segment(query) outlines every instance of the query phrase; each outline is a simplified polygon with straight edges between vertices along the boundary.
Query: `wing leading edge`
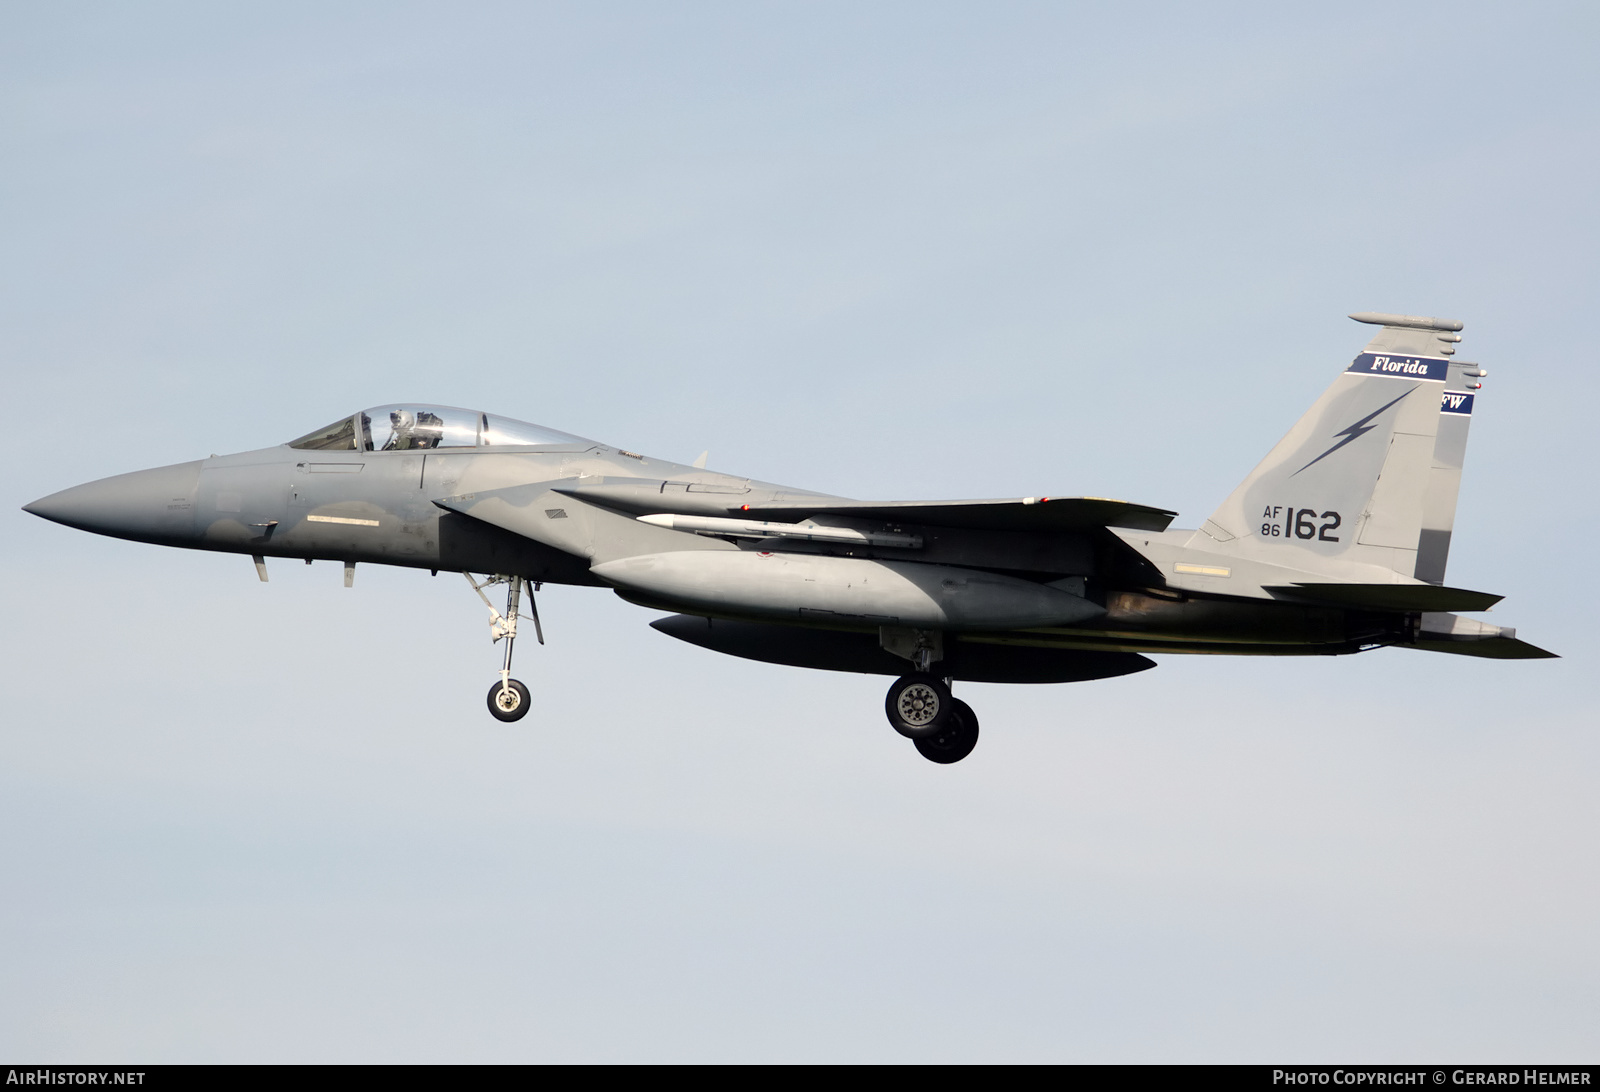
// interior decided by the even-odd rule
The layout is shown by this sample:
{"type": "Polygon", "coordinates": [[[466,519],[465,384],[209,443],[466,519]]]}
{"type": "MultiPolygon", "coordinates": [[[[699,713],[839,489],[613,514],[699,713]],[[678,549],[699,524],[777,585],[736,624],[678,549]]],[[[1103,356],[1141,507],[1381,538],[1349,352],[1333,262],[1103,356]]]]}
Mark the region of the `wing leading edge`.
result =
{"type": "Polygon", "coordinates": [[[1165,531],[1177,512],[1105,498],[1071,497],[941,501],[841,501],[832,499],[810,503],[783,502],[748,506],[738,512],[786,523],[830,515],[887,522],[984,530],[1082,530],[1110,526],[1152,531],[1165,531]]]}

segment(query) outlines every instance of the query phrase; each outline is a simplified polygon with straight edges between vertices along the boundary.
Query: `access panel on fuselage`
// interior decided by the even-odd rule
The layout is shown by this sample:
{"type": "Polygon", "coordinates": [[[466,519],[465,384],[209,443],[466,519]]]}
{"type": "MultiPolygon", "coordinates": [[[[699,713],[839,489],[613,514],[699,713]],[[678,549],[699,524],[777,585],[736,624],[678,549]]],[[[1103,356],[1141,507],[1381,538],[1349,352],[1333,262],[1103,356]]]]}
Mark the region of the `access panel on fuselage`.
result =
{"type": "Polygon", "coordinates": [[[227,550],[252,550],[274,541],[284,519],[286,490],[284,462],[270,453],[257,452],[205,461],[202,466],[196,491],[195,508],[195,531],[202,545],[208,548],[227,550]]]}
{"type": "Polygon", "coordinates": [[[437,510],[424,499],[422,484],[426,454],[405,452],[329,453],[297,461],[290,476],[287,518],[280,532],[282,547],[312,556],[358,560],[420,560],[437,553],[437,510]]]}

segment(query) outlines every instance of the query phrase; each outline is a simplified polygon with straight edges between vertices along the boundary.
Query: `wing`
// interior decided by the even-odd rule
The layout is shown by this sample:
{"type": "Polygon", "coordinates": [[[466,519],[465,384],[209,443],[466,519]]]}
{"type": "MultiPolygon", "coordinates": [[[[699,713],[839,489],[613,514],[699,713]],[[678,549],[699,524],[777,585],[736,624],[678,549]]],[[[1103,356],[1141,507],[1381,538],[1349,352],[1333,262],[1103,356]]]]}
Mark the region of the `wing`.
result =
{"type": "Polygon", "coordinates": [[[732,511],[753,518],[792,522],[829,515],[896,523],[988,530],[1079,530],[1110,526],[1153,531],[1165,530],[1177,513],[1171,511],[1110,499],[1086,497],[940,501],[856,501],[827,498],[808,503],[786,502],[750,505],[732,511]]]}

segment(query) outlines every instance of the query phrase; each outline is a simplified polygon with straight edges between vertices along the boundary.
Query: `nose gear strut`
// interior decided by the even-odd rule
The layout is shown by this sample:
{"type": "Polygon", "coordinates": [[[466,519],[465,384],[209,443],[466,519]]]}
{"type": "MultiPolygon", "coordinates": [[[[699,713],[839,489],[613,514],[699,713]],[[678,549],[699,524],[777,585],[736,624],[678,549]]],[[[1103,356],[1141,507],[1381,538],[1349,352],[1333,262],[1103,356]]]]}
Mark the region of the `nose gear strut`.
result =
{"type": "Polygon", "coordinates": [[[480,583],[469,573],[462,573],[489,611],[492,641],[505,640],[504,658],[499,681],[491,687],[487,697],[488,710],[499,720],[509,722],[521,719],[531,708],[531,695],[523,683],[510,677],[512,658],[523,589],[527,590],[529,614],[534,624],[536,638],[541,645],[545,644],[534,592],[543,585],[534,584],[519,576],[499,574],[489,577],[480,583]],[[507,584],[506,608],[503,614],[489,601],[484,589],[499,584],[507,584]]]}

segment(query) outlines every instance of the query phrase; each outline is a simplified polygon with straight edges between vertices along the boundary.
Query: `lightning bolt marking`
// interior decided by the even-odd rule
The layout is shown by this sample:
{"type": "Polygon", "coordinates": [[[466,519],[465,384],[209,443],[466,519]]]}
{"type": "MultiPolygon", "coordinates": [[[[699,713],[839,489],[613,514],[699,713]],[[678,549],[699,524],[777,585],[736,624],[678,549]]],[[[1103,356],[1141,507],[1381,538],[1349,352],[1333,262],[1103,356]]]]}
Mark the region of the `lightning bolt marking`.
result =
{"type": "Polygon", "coordinates": [[[1335,436],[1343,438],[1318,456],[1294,472],[1294,476],[1330,455],[1376,427],[1369,423],[1417,389],[1413,387],[1398,397],[1366,416],[1336,433],[1335,436]]]}

